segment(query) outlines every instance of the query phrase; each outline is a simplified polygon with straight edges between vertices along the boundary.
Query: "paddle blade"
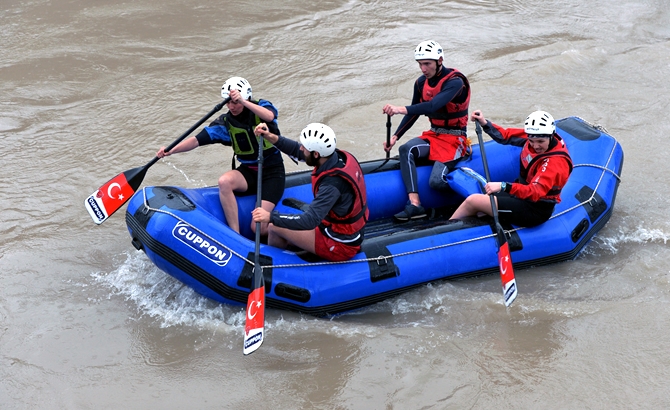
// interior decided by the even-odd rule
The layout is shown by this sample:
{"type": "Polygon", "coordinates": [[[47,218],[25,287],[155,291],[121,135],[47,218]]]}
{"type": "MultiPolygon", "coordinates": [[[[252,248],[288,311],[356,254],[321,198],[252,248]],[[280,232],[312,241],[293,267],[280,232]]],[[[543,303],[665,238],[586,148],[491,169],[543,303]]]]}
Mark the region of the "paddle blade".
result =
{"type": "Polygon", "coordinates": [[[246,312],[246,318],[244,342],[243,353],[245,355],[252,353],[260,347],[264,339],[264,320],[265,298],[265,290],[264,285],[255,289],[249,294],[246,312]]]}
{"type": "Polygon", "coordinates": [[[503,245],[499,249],[498,256],[505,306],[509,307],[516,298],[517,296],[517,289],[508,243],[505,241],[503,245]]]}
{"type": "Polygon", "coordinates": [[[113,214],[130,199],[140,185],[147,170],[146,166],[136,168],[123,172],[107,182],[85,200],[84,204],[91,217],[96,224],[101,224],[113,214]]]}

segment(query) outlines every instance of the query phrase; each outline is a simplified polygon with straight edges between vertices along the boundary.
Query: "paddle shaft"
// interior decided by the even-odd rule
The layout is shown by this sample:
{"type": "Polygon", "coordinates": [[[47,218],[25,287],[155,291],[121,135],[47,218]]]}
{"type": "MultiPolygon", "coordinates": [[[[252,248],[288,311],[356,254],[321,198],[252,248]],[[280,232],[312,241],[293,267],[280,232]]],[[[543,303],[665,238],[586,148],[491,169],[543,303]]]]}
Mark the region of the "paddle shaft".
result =
{"type": "MultiPolygon", "coordinates": [[[[247,355],[252,353],[260,347],[264,339],[264,326],[265,292],[264,279],[261,265],[260,264],[260,248],[261,226],[261,222],[256,222],[255,227],[255,239],[254,264],[252,282],[247,303],[245,330],[243,353],[247,355]]],[[[258,135],[258,164],[256,208],[262,207],[262,179],[264,154],[263,149],[263,135],[258,135]]]]}
{"type": "MultiPolygon", "coordinates": [[[[387,131],[386,140],[386,147],[390,147],[391,134],[391,117],[388,113],[387,115],[387,119],[386,126],[387,131]]],[[[390,148],[389,149],[386,153],[386,157],[384,161],[377,167],[371,171],[369,172],[372,173],[377,172],[378,170],[382,168],[387,164],[390,159],[390,148]]]]}
{"type": "MultiPolygon", "coordinates": [[[[260,249],[261,227],[261,222],[256,222],[255,238],[254,269],[254,284],[253,288],[255,289],[264,285],[262,270],[260,264],[260,249]]],[[[262,179],[264,155],[263,150],[263,136],[259,134],[259,138],[258,142],[259,146],[258,162],[257,189],[256,208],[262,207],[262,179]]]]}
{"type": "MultiPolygon", "coordinates": [[[[482,129],[479,122],[475,120],[476,126],[476,130],[485,173],[486,181],[491,182],[490,174],[482,134],[482,129]]],[[[489,195],[491,203],[493,217],[497,232],[499,246],[501,246],[506,240],[498,219],[498,212],[496,203],[493,195],[489,195]]]]}
{"type": "MultiPolygon", "coordinates": [[[[131,169],[123,172],[111,179],[91,195],[84,202],[85,206],[95,223],[99,225],[105,221],[119,209],[123,206],[139,188],[149,168],[160,159],[156,156],[144,166],[131,169]]],[[[216,112],[220,110],[231,98],[226,98],[212,109],[207,115],[202,118],[168,147],[166,152],[172,149],[208,119],[216,112]]]]}
{"type": "MultiPolygon", "coordinates": [[[[499,222],[497,206],[495,200],[494,195],[489,195],[491,203],[492,213],[494,220],[498,245],[498,259],[503,289],[504,306],[509,307],[513,302],[517,296],[517,290],[513,267],[509,250],[509,245],[503,229],[499,222]]],[[[482,129],[479,122],[476,120],[476,132],[478,137],[481,154],[487,182],[491,181],[485,149],[482,136],[482,129]]]]}
{"type": "MultiPolygon", "coordinates": [[[[219,103],[203,117],[173,142],[165,149],[165,152],[169,152],[183,140],[199,127],[213,115],[222,109],[224,105],[230,101],[230,97],[229,97],[219,103]]],[[[133,178],[128,179],[128,184],[136,191],[141,184],[148,169],[156,163],[160,158],[156,155],[154,158],[141,168],[134,172],[133,178]]]]}
{"type": "MultiPolygon", "coordinates": [[[[388,113],[387,115],[386,130],[386,139],[387,147],[390,146],[391,134],[391,117],[388,113]]],[[[386,159],[388,160],[390,157],[390,150],[386,152],[386,159]]]]}
{"type": "MultiPolygon", "coordinates": [[[[209,112],[191,127],[167,147],[166,146],[165,152],[169,152],[183,140],[199,127],[213,115],[220,110],[230,101],[230,96],[219,103],[209,112]]],[[[156,163],[160,158],[156,156],[143,167],[147,169],[156,163]]]]}

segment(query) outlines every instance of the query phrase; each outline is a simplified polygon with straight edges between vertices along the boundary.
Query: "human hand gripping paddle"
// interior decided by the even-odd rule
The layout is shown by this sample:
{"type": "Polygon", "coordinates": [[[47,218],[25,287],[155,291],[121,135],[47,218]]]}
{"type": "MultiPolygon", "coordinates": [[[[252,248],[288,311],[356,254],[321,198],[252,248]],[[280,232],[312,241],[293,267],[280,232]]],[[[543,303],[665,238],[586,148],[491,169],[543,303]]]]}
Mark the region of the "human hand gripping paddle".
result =
{"type": "MultiPolygon", "coordinates": [[[[503,292],[505,306],[508,308],[517,297],[517,289],[509,248],[507,240],[503,229],[498,220],[498,212],[494,196],[490,194],[492,212],[496,229],[498,248],[498,256],[503,292]]],[[[483,162],[487,183],[491,181],[482,135],[482,129],[479,122],[475,121],[477,134],[483,162]]]]}
{"type": "MultiPolygon", "coordinates": [[[[119,174],[103,185],[85,200],[84,204],[94,222],[99,225],[105,221],[130,199],[142,183],[148,169],[160,159],[156,156],[144,166],[131,169],[119,174]]],[[[221,110],[231,99],[228,97],[214,107],[207,115],[202,118],[164,150],[168,152],[206,121],[215,113],[221,110]]]]}
{"type": "MultiPolygon", "coordinates": [[[[264,338],[265,289],[264,278],[260,261],[260,248],[261,226],[261,222],[256,222],[254,262],[253,276],[250,291],[247,302],[243,354],[247,355],[257,350],[263,342],[264,338]]],[[[258,165],[257,188],[256,208],[260,208],[262,204],[262,187],[263,155],[263,134],[258,134],[258,165]]]]}

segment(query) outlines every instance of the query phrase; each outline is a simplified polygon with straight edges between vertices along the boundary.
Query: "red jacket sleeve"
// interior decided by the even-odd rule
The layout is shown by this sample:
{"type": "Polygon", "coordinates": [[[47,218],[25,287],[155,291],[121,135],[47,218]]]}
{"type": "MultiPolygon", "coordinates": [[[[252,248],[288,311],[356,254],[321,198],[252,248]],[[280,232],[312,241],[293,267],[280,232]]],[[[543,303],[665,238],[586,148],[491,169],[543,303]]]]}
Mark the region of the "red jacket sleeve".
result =
{"type": "Polygon", "coordinates": [[[536,202],[546,196],[549,191],[554,187],[558,187],[562,188],[567,182],[570,172],[570,168],[569,164],[565,158],[558,156],[548,156],[533,166],[529,173],[528,180],[529,184],[513,183],[511,187],[510,193],[518,198],[536,202]]]}
{"type": "Polygon", "coordinates": [[[527,142],[527,137],[524,129],[518,128],[504,128],[487,120],[487,124],[482,129],[494,140],[498,143],[505,145],[523,146],[527,142]]]}

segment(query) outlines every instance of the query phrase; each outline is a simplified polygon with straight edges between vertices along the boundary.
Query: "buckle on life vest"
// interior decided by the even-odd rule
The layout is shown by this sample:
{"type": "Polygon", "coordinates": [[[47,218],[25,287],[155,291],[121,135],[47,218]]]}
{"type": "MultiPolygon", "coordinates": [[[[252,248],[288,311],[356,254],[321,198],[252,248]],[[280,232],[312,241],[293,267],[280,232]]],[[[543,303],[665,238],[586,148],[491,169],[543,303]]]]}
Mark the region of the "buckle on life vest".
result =
{"type": "Polygon", "coordinates": [[[431,126],[430,130],[434,132],[437,134],[445,134],[459,136],[467,136],[467,133],[459,129],[449,129],[440,127],[432,126],[431,126]]]}

